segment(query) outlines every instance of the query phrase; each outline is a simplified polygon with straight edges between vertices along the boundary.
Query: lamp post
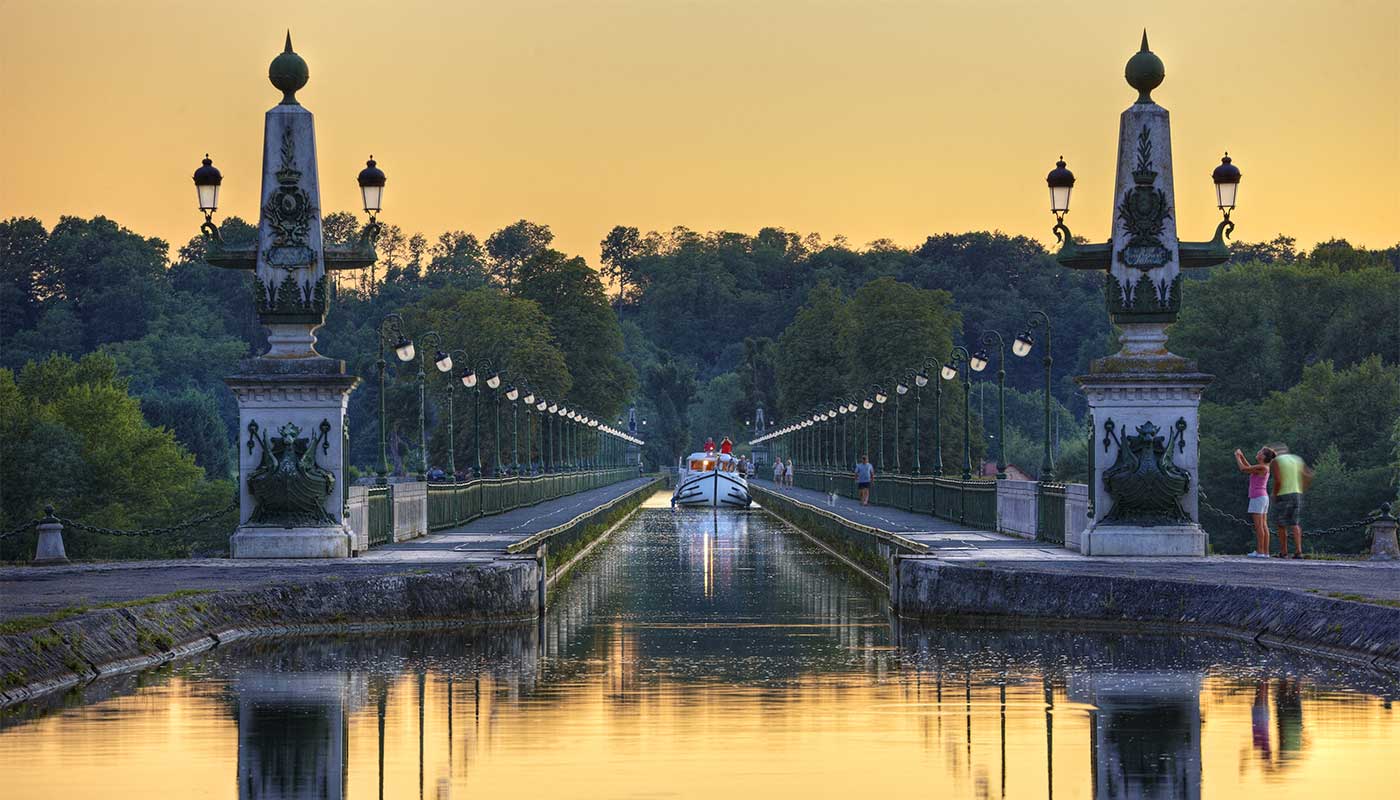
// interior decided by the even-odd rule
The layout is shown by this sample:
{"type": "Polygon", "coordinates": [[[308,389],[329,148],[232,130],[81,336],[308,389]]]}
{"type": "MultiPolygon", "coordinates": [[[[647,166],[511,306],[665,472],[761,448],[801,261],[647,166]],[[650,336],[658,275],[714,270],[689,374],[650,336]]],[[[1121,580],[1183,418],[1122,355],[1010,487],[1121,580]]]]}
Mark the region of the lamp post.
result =
{"type": "Polygon", "coordinates": [[[387,364],[385,348],[392,342],[396,357],[402,362],[410,361],[414,355],[414,345],[403,333],[403,320],[399,314],[390,314],[382,318],[377,328],[379,344],[379,356],[376,364],[379,382],[379,415],[381,467],[378,476],[378,484],[386,484],[389,468],[387,459],[386,414],[386,374],[387,364]]]}
{"type": "Polygon", "coordinates": [[[518,386],[512,385],[505,392],[506,398],[511,402],[512,418],[512,473],[518,476],[520,472],[520,468],[518,444],[518,424],[519,420],[517,400],[521,397],[521,391],[518,386]]]}
{"type": "Polygon", "coordinates": [[[453,366],[451,357],[441,349],[442,343],[441,336],[435,331],[428,331],[419,337],[417,380],[420,397],[419,419],[420,427],[420,479],[426,480],[428,468],[428,452],[426,434],[426,376],[424,365],[429,350],[428,346],[431,341],[435,368],[440,372],[449,372],[453,366]]]}
{"type": "Polygon", "coordinates": [[[914,421],[914,462],[913,473],[916,477],[921,474],[922,469],[921,458],[921,389],[929,383],[928,365],[932,364],[937,368],[937,362],[929,360],[916,371],[911,370],[910,377],[914,387],[916,407],[914,421]]]}
{"type": "Polygon", "coordinates": [[[900,441],[900,428],[899,415],[902,396],[908,393],[914,373],[910,370],[900,377],[891,380],[894,384],[895,398],[894,436],[895,471],[897,474],[902,473],[902,469],[900,441]]]}
{"type": "Polygon", "coordinates": [[[559,408],[557,403],[550,403],[546,409],[548,424],[550,435],[550,460],[552,472],[557,472],[560,466],[559,451],[557,416],[559,408]]]}
{"type": "Polygon", "coordinates": [[[864,410],[863,441],[862,452],[860,455],[869,456],[869,422],[870,412],[874,406],[874,400],[872,396],[868,395],[861,400],[861,406],[864,410]]]}
{"type": "Polygon", "coordinates": [[[536,397],[526,384],[525,394],[522,400],[525,408],[526,418],[526,446],[524,450],[526,462],[526,474],[534,475],[534,462],[532,456],[532,418],[536,397]]]}
{"type": "Polygon", "coordinates": [[[942,366],[941,375],[945,380],[954,380],[961,374],[963,378],[964,398],[964,427],[963,448],[964,452],[962,476],[962,481],[970,481],[972,477],[970,455],[970,389],[971,383],[970,372],[967,368],[967,363],[970,359],[968,351],[960,346],[954,346],[948,361],[942,366]]]}
{"type": "Polygon", "coordinates": [[[539,444],[540,454],[540,464],[542,472],[546,473],[550,472],[552,459],[550,457],[546,438],[547,430],[546,415],[549,403],[541,397],[534,406],[540,430],[540,440],[539,444]]]}
{"type": "MultiPolygon", "coordinates": [[[[465,385],[465,379],[468,371],[464,369],[463,373],[455,381],[449,379],[446,392],[448,405],[449,471],[455,483],[457,474],[455,462],[455,386],[459,380],[465,385]]],[[[468,359],[467,354],[462,349],[456,349],[449,352],[449,359],[454,359],[454,363],[465,363],[468,359]],[[460,362],[455,361],[455,356],[460,356],[460,362]]]]}
{"type": "Polygon", "coordinates": [[[493,458],[492,477],[500,477],[501,469],[501,456],[502,452],[500,424],[500,402],[502,379],[504,375],[504,371],[497,369],[494,374],[487,378],[486,384],[492,391],[494,422],[493,446],[492,444],[493,458]]]}
{"type": "Polygon", "coordinates": [[[1032,350],[1035,343],[1031,330],[1042,325],[1045,329],[1044,354],[1042,360],[1044,371],[1044,387],[1043,452],[1039,479],[1043,482],[1055,481],[1055,469],[1051,444],[1051,395],[1053,359],[1051,346],[1052,342],[1052,335],[1050,318],[1044,311],[1034,310],[1024,331],[1018,335],[1012,345],[1012,353],[1018,357],[1026,357],[1032,350]]]}
{"type": "MultiPolygon", "coordinates": [[[[1005,419],[1005,342],[1001,334],[995,330],[984,333],[981,342],[986,345],[996,344],[998,351],[998,393],[997,468],[996,479],[1001,480],[1006,479],[1005,444],[1004,425],[1005,419]]],[[[980,372],[986,369],[988,362],[986,352],[980,350],[970,358],[970,365],[974,371],[980,372]]]]}
{"type": "Polygon", "coordinates": [[[888,395],[881,384],[872,385],[874,401],[879,405],[879,460],[879,470],[883,473],[885,469],[885,430],[884,423],[885,405],[888,399],[888,395]]]}
{"type": "Polygon", "coordinates": [[[494,371],[494,367],[489,359],[480,359],[474,369],[468,370],[461,379],[464,386],[474,389],[473,404],[473,433],[475,457],[475,468],[476,478],[484,477],[484,472],[480,444],[480,398],[482,375],[486,375],[488,383],[491,379],[496,381],[495,385],[499,387],[499,375],[494,371]]]}

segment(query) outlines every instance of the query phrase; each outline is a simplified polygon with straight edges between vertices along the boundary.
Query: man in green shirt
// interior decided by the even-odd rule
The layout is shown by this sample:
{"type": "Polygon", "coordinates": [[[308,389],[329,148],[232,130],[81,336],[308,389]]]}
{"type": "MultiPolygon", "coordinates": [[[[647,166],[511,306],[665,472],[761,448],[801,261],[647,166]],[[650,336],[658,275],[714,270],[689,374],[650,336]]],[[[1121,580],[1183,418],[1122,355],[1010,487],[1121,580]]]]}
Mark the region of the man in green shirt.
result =
{"type": "Polygon", "coordinates": [[[1281,544],[1281,557],[1289,558],[1288,533],[1292,532],[1294,547],[1293,558],[1302,558],[1300,517],[1303,494],[1310,484],[1313,474],[1301,457],[1287,452],[1284,446],[1271,448],[1280,454],[1273,461],[1272,481],[1275,498],[1270,507],[1281,544]]]}

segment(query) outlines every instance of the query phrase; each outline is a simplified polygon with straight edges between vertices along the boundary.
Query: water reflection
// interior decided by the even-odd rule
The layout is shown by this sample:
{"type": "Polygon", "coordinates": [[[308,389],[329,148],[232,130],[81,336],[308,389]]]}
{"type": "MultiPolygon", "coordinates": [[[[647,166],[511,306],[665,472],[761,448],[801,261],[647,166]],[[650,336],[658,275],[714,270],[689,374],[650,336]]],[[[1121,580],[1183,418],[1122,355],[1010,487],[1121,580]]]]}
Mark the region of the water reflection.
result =
{"type": "Polygon", "coordinates": [[[1296,659],[1230,641],[1063,630],[989,630],[890,624],[880,595],[764,514],[646,510],[559,589],[542,625],[247,643],[133,682],[92,686],[88,695],[38,718],[12,717],[0,737],[0,759],[28,768],[10,771],[6,797],[148,797],[155,794],[256,798],[535,796],[849,796],[894,792],[959,797],[1149,797],[1249,796],[1286,788],[1299,796],[1389,792],[1372,768],[1400,745],[1390,685],[1379,676],[1296,659]]]}

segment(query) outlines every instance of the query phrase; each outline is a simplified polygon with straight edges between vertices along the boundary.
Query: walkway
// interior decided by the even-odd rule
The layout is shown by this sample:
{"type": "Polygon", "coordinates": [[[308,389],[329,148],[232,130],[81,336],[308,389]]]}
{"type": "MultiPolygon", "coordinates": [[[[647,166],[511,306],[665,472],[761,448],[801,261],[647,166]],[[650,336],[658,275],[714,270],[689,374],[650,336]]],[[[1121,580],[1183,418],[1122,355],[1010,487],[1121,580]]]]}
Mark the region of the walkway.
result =
{"type": "Polygon", "coordinates": [[[78,607],[130,601],[182,591],[220,591],[318,580],[360,578],[422,571],[427,568],[487,563],[506,556],[506,546],[564,522],[650,482],[651,478],[637,478],[493,516],[479,518],[463,526],[405,542],[380,546],[354,559],[197,559],[76,564],[53,567],[0,567],[0,621],[78,607]]]}
{"type": "Polygon", "coordinates": [[[861,507],[857,501],[837,496],[834,507],[825,493],[793,487],[775,487],[770,481],[755,482],[757,488],[780,493],[854,522],[910,538],[931,548],[928,558],[979,567],[1074,575],[1171,580],[1220,585],[1268,587],[1338,599],[1400,605],[1400,562],[1374,562],[1362,560],[1258,560],[1237,556],[1215,556],[1171,559],[1136,557],[1090,558],[1064,548],[1002,534],[968,529],[933,517],[881,506],[861,507]]]}
{"type": "Polygon", "coordinates": [[[1061,547],[998,533],[974,529],[934,517],[884,506],[861,506],[858,501],[837,495],[833,504],[829,495],[817,491],[793,487],[776,487],[769,480],[754,483],[757,488],[774,491],[857,523],[899,535],[925,545],[937,552],[937,557],[948,560],[1078,560],[1086,558],[1061,547]]]}

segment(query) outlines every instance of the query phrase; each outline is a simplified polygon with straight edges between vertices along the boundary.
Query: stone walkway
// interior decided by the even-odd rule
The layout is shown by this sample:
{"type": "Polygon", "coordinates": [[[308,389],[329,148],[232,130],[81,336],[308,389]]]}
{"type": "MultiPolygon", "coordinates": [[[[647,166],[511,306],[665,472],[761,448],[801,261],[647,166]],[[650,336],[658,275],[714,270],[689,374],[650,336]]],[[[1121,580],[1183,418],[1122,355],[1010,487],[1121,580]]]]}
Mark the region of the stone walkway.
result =
{"type": "Polygon", "coordinates": [[[377,547],[356,558],[331,560],[311,559],[201,559],[91,563],[49,567],[0,567],[0,620],[53,612],[73,607],[134,600],[185,590],[223,590],[252,588],[263,585],[341,578],[359,578],[489,562],[505,556],[508,545],[571,519],[649,482],[651,478],[638,478],[497,515],[480,518],[462,526],[405,542],[377,547]]]}
{"type": "Polygon", "coordinates": [[[774,491],[856,522],[918,541],[932,549],[927,558],[997,569],[1021,569],[1049,573],[1174,580],[1222,585],[1255,586],[1296,591],[1330,598],[1400,604],[1400,562],[1252,559],[1241,556],[1216,556],[1172,559],[1131,557],[1091,558],[1061,547],[992,532],[972,530],[930,516],[887,507],[862,506],[856,501],[838,496],[833,507],[825,493],[798,488],[776,487],[769,481],[755,483],[757,488],[774,491]]]}

